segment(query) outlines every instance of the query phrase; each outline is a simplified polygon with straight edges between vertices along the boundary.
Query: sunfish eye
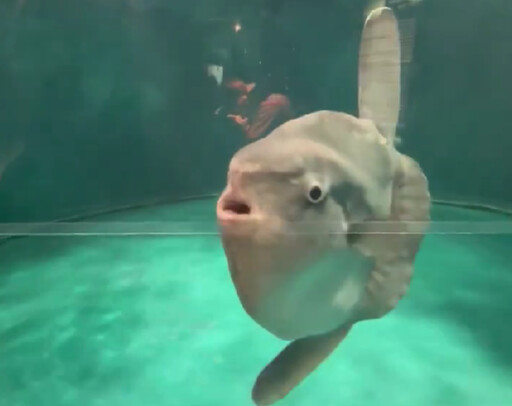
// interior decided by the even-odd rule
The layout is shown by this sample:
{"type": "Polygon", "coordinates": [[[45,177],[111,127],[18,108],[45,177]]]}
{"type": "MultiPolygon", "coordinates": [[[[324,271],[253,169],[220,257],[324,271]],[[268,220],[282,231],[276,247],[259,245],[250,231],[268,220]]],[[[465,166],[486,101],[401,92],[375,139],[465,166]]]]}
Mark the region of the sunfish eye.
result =
{"type": "Polygon", "coordinates": [[[323,197],[323,192],[321,188],[317,185],[315,185],[310,188],[308,195],[310,202],[314,203],[318,203],[323,197]]]}

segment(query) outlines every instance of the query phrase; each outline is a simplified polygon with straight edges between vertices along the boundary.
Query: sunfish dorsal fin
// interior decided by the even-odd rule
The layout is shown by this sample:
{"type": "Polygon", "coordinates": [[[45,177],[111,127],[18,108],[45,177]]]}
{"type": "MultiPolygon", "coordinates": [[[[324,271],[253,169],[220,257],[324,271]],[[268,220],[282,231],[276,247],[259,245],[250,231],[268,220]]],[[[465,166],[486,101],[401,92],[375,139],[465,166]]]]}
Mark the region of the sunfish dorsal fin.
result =
{"type": "Polygon", "coordinates": [[[363,14],[365,20],[370,14],[374,9],[384,7],[386,6],[386,0],[369,0],[368,3],[365,8],[363,14]]]}
{"type": "Polygon", "coordinates": [[[359,56],[358,80],[359,84],[358,99],[359,118],[372,120],[376,126],[389,142],[394,143],[400,108],[401,71],[400,38],[398,23],[393,11],[386,7],[381,7],[371,11],[365,22],[360,45],[359,56]]]}

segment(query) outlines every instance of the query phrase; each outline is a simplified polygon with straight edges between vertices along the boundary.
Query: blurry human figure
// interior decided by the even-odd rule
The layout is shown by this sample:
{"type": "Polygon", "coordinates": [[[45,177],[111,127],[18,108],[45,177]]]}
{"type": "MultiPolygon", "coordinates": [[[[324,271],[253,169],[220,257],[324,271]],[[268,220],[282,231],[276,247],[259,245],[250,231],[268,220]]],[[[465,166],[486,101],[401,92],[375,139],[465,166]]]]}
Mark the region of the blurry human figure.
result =
{"type": "MultiPolygon", "coordinates": [[[[294,100],[294,111],[300,98],[290,96],[291,92],[290,79],[294,78],[297,60],[293,40],[283,28],[279,19],[285,0],[262,0],[258,21],[249,25],[249,30],[256,30],[252,35],[260,36],[257,47],[237,33],[232,35],[233,45],[221,64],[219,58],[211,58],[207,61],[210,65],[207,73],[212,79],[217,78],[216,91],[218,104],[211,113],[222,119],[229,118],[249,140],[266,136],[274,129],[296,115],[292,108],[290,100],[294,100]],[[215,69],[213,61],[218,65],[223,67],[222,74],[215,69]]],[[[242,27],[241,23],[234,26],[242,27]]]]}
{"type": "Polygon", "coordinates": [[[238,79],[234,79],[227,82],[226,85],[228,88],[235,90],[239,92],[244,96],[246,96],[255,88],[256,84],[254,83],[249,83],[247,84],[242,81],[238,79]]]}
{"type": "Polygon", "coordinates": [[[235,79],[227,82],[226,87],[236,92],[232,96],[235,100],[234,104],[228,109],[227,117],[233,120],[243,131],[248,139],[254,139],[268,134],[275,128],[293,117],[290,101],[286,95],[274,93],[260,97],[252,91],[257,87],[257,83],[245,83],[241,80],[235,79]]]}
{"type": "Polygon", "coordinates": [[[228,114],[227,117],[231,119],[242,128],[248,139],[255,139],[268,134],[275,128],[292,118],[294,115],[292,111],[290,102],[287,96],[273,93],[269,95],[263,100],[255,106],[247,95],[241,95],[238,101],[239,110],[242,110],[243,114],[228,114]]]}

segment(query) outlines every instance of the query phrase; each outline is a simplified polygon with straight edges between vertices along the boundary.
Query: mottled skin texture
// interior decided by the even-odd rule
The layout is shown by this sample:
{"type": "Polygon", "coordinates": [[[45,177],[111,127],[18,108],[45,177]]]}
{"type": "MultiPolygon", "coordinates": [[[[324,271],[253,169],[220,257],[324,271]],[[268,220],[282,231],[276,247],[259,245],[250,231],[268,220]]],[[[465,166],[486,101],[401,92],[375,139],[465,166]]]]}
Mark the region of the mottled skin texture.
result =
{"type": "Polygon", "coordinates": [[[394,17],[387,8],[371,15],[378,20],[368,24],[362,51],[367,50],[389,35],[393,57],[385,59],[388,69],[384,77],[374,62],[366,60],[360,64],[360,90],[368,101],[360,99],[361,118],[338,112],[320,111],[286,122],[266,137],[237,151],[230,164],[227,185],[217,204],[217,214],[230,273],[242,306],[257,323],[276,336],[292,342],[260,373],[251,395],[257,405],[269,405],[285,396],[322,362],[346,336],[356,322],[382,317],[394,308],[410,286],[414,262],[429,220],[430,202],[427,180],[416,162],[395,150],[394,135],[399,106],[396,90],[400,69],[389,67],[389,60],[399,60],[394,17]],[[378,98],[379,90],[390,88],[389,104],[378,98]],[[386,79],[379,84],[369,82],[386,79]]]}
{"type": "Polygon", "coordinates": [[[258,379],[252,396],[258,404],[269,404],[283,396],[332,351],[354,323],[362,320],[381,317],[394,308],[409,286],[413,269],[413,262],[423,236],[425,223],[407,223],[411,221],[428,222],[430,203],[426,178],[413,160],[397,152],[370,123],[342,113],[322,111],[287,122],[265,138],[242,149],[233,157],[228,176],[228,186],[218,202],[218,213],[224,246],[233,280],[242,304],[249,315],[265,328],[282,339],[295,340],[258,379]],[[313,185],[321,185],[325,196],[319,204],[308,201],[308,192],[313,185]],[[391,221],[387,226],[406,234],[382,234],[374,221],[391,221]],[[250,213],[237,212],[236,205],[249,207],[250,213]],[[324,262],[325,257],[331,257],[332,261],[324,262]]]}

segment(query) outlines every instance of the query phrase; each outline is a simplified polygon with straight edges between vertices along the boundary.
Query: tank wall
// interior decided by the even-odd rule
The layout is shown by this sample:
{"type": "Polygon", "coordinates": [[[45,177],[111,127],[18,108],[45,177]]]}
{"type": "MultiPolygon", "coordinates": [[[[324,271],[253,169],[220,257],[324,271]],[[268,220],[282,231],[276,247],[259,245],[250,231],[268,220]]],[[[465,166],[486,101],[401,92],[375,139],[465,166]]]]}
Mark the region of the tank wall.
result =
{"type": "Polygon", "coordinates": [[[407,108],[403,150],[418,159],[428,176],[434,197],[449,198],[471,202],[487,203],[512,206],[512,161],[511,157],[512,145],[512,95],[512,49],[510,45],[512,38],[512,2],[504,0],[483,1],[473,0],[427,0],[418,8],[415,59],[407,108]]]}
{"type": "Polygon", "coordinates": [[[125,6],[130,2],[50,1],[25,3],[23,10],[4,5],[0,13],[2,31],[9,35],[1,40],[0,86],[2,95],[0,129],[0,139],[4,150],[15,142],[24,143],[25,151],[6,170],[0,184],[0,221],[40,221],[54,219],[102,208],[138,203],[152,199],[182,197],[215,191],[223,186],[227,161],[243,139],[229,134],[230,128],[213,127],[202,62],[204,55],[202,26],[193,21],[193,15],[177,8],[142,8],[125,6]]]}
{"type": "MultiPolygon", "coordinates": [[[[285,70],[290,78],[290,97],[306,111],[333,109],[356,113],[358,40],[362,24],[362,3],[343,1],[325,1],[321,8],[306,1],[284,2],[275,27],[262,25],[254,2],[197,2],[195,7],[188,3],[168,2],[117,1],[112,2],[48,1],[26,1],[21,12],[14,1],[0,9],[0,24],[2,31],[0,78],[1,106],[0,141],[9,146],[18,141],[27,146],[21,156],[7,168],[0,182],[0,221],[42,221],[119,205],[134,204],[161,198],[177,198],[219,191],[223,186],[228,158],[247,141],[233,126],[213,119],[215,104],[204,71],[205,58],[219,31],[206,28],[209,17],[241,18],[245,25],[244,35],[235,46],[248,46],[252,54],[244,60],[248,73],[262,58],[274,63],[274,71],[285,70]],[[294,58],[284,51],[292,44],[298,50],[294,58]],[[279,42],[283,34],[292,39],[290,43],[279,42]]],[[[428,175],[434,197],[451,197],[468,201],[511,202],[512,140],[509,127],[512,60],[510,53],[512,3],[502,0],[487,2],[476,0],[426,0],[413,11],[416,18],[416,44],[405,111],[402,150],[418,160],[428,175]]]]}

